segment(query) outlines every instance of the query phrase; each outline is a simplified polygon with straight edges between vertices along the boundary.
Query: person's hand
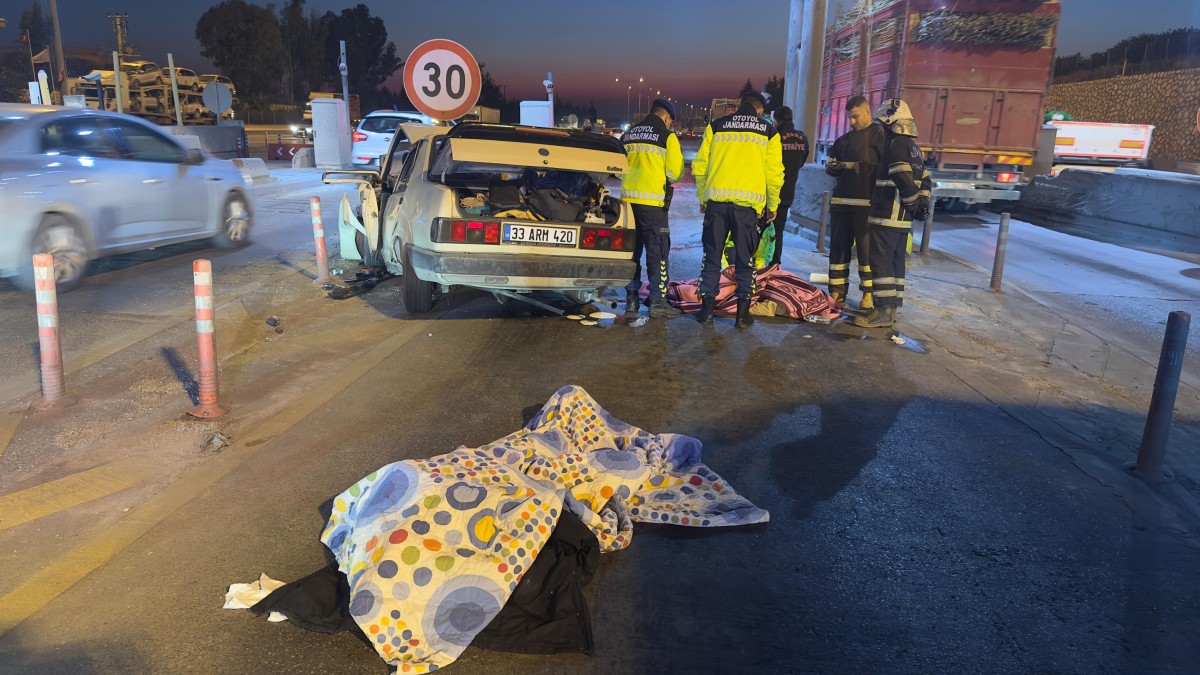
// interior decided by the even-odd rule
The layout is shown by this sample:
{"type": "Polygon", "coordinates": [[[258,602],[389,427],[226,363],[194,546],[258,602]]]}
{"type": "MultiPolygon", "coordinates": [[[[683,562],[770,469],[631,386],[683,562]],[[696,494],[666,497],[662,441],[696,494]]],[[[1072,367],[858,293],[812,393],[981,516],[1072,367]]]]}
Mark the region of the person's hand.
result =
{"type": "Polygon", "coordinates": [[[913,219],[916,221],[924,221],[928,219],[930,215],[930,208],[929,201],[924,198],[920,198],[917,202],[913,211],[913,219]]]}
{"type": "Polygon", "coordinates": [[[842,168],[842,164],[839,160],[835,159],[829,159],[826,164],[828,169],[834,171],[840,171],[842,168]]]}
{"type": "Polygon", "coordinates": [[[706,205],[705,203],[701,203],[699,207],[701,213],[704,213],[706,209],[706,205]]]}
{"type": "Polygon", "coordinates": [[[776,211],[772,210],[764,209],[760,216],[764,222],[769,223],[774,221],[776,216],[776,211]]]}

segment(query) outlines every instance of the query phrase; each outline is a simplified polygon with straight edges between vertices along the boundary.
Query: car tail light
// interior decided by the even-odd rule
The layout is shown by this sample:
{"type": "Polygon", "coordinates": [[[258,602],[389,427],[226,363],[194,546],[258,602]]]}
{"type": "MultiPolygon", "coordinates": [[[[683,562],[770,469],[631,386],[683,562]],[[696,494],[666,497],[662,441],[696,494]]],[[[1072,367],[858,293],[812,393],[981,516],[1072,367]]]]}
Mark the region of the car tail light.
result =
{"type": "Polygon", "coordinates": [[[465,242],[466,240],[467,223],[464,221],[454,221],[451,223],[450,240],[454,242],[465,242]]]}
{"type": "Polygon", "coordinates": [[[485,230],[484,223],[479,221],[468,221],[467,226],[466,239],[467,243],[483,243],[485,239],[485,230]]]}
{"type": "Polygon", "coordinates": [[[596,249],[597,230],[593,229],[584,229],[582,235],[580,244],[582,248],[591,249],[596,249]]]}
{"type": "Polygon", "coordinates": [[[365,133],[356,130],[353,134],[352,138],[354,142],[359,142],[366,141],[368,137],[365,133]]]}
{"type": "Polygon", "coordinates": [[[500,241],[500,224],[497,222],[486,222],[484,227],[485,235],[484,239],[486,243],[498,244],[500,241]]]}
{"type": "Polygon", "coordinates": [[[581,233],[580,248],[598,250],[632,250],[634,245],[634,233],[625,230],[604,228],[584,228],[581,233]]]}
{"type": "Polygon", "coordinates": [[[622,231],[614,231],[611,240],[611,246],[613,250],[622,250],[625,246],[625,233],[622,231]]]}
{"type": "Polygon", "coordinates": [[[1016,182],[1018,178],[1018,174],[1007,172],[1000,172],[997,178],[999,183],[1009,183],[1016,182]]]}

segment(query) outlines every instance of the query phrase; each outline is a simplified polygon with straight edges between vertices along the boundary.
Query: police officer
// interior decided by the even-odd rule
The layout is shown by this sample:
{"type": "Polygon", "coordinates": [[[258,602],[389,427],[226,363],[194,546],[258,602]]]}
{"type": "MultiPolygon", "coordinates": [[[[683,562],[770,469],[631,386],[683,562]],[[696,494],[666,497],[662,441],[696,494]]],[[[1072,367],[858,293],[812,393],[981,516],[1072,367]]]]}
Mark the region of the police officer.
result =
{"type": "Polygon", "coordinates": [[[779,265],[781,261],[784,227],[788,220],[788,214],[794,198],[796,185],[800,170],[809,158],[809,140],[804,132],[795,128],[793,122],[794,116],[791,107],[784,106],[774,111],[774,121],[781,140],[782,156],[784,168],[784,179],[780,194],[780,202],[775,222],[774,251],[772,259],[769,264],[779,265]]]}
{"type": "Polygon", "coordinates": [[[868,220],[876,175],[883,158],[885,140],[885,132],[880,125],[873,123],[868,101],[862,96],[855,95],[848,100],[845,107],[851,130],[839,137],[829,151],[825,171],[836,179],[831,202],[829,274],[829,293],[840,303],[846,300],[849,283],[849,266],[852,250],[857,247],[858,268],[862,298],[859,307],[863,310],[873,309],[872,272],[870,261],[870,241],[868,220]]]}
{"type": "Polygon", "coordinates": [[[622,178],[622,198],[631,204],[636,226],[636,235],[634,253],[635,275],[627,286],[626,318],[635,318],[639,308],[643,249],[649,288],[649,316],[656,318],[672,318],[680,315],[680,311],[667,303],[665,297],[668,281],[668,259],[670,248],[668,213],[672,184],[682,178],[683,160],[678,139],[669,126],[675,117],[674,105],[666,99],[655,99],[648,116],[636,126],[629,128],[622,138],[628,159],[628,171],[622,178]]]}
{"type": "Polygon", "coordinates": [[[737,281],[737,328],[748,328],[751,324],[749,309],[754,289],[754,256],[759,242],[758,223],[760,218],[774,220],[779,204],[780,189],[784,179],[781,140],[773,125],[761,116],[767,102],[761,94],[752,93],[741,98],[739,109],[732,114],[713,120],[706,128],[701,145],[692,164],[700,206],[705,215],[702,238],[704,255],[700,284],[702,307],[698,317],[701,324],[711,324],[721,269],[721,255],[728,235],[734,245],[734,262],[737,281]]]}
{"type": "Polygon", "coordinates": [[[871,226],[871,263],[874,274],[875,308],[868,314],[855,317],[854,324],[863,327],[888,327],[894,325],[898,308],[902,305],[905,288],[905,260],[907,244],[913,219],[923,220],[928,217],[931,192],[931,175],[924,165],[923,156],[915,141],[918,132],[908,105],[900,99],[888,99],[882,103],[875,116],[883,127],[886,137],[883,161],[877,172],[868,221],[871,226]]]}

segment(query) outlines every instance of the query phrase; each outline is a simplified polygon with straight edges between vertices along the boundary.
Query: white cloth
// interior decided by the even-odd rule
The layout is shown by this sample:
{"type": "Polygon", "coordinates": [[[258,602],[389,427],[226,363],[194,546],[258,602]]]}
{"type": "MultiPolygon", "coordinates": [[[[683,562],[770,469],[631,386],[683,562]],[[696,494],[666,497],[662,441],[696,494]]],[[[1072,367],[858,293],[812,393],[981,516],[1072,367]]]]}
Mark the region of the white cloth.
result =
{"type": "MultiPolygon", "coordinates": [[[[248,609],[278,588],[284,585],[284,582],[272,579],[263,573],[257,581],[246,583],[236,583],[230,585],[226,594],[223,609],[248,609]]],[[[286,616],[278,612],[271,612],[267,620],[273,622],[280,622],[288,620],[286,616]]]]}

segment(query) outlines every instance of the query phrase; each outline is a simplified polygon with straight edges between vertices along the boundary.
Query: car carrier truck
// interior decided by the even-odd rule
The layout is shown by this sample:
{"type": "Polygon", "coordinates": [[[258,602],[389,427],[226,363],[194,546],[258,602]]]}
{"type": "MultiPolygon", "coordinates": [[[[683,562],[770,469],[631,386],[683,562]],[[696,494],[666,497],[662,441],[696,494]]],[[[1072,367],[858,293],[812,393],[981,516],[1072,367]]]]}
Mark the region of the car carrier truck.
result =
{"type": "Polygon", "coordinates": [[[1033,178],[1025,174],[1036,154],[1043,121],[1043,105],[1051,77],[1060,5],[1058,0],[868,0],[860,0],[827,31],[817,143],[818,152],[825,152],[849,127],[844,111],[846,100],[858,93],[867,97],[873,109],[884,99],[898,97],[910,104],[919,132],[918,143],[935,180],[935,195],[944,209],[1019,198],[1018,186],[1033,178]]]}

